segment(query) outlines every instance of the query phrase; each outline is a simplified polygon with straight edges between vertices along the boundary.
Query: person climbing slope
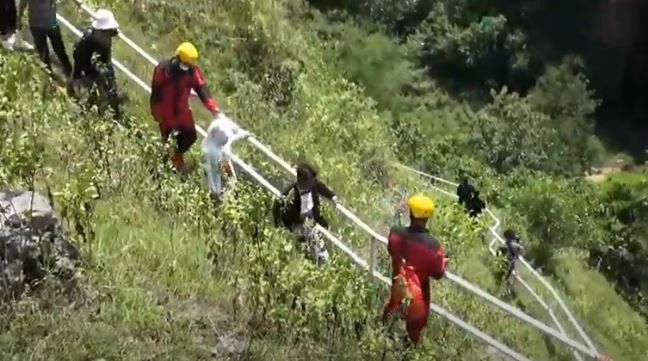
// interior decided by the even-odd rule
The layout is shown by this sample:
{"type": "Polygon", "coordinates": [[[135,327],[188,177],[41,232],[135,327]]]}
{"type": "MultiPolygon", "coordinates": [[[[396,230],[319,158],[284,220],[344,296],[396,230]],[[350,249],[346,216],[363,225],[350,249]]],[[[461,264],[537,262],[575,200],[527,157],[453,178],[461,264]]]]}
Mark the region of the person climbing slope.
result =
{"type": "MultiPolygon", "coordinates": [[[[66,78],[71,77],[73,69],[72,65],[66,51],[61,32],[56,16],[57,8],[57,0],[20,0],[18,11],[18,29],[22,29],[22,20],[25,8],[28,8],[29,27],[33,38],[35,47],[41,60],[46,66],[48,71],[52,74],[49,49],[47,42],[49,38],[53,50],[61,63],[66,78]]],[[[77,6],[81,5],[76,0],[77,6]]]]}
{"type": "Polygon", "coordinates": [[[275,223],[278,226],[280,222],[289,230],[293,230],[304,223],[306,216],[312,216],[316,223],[327,229],[328,223],[321,213],[320,206],[320,195],[321,195],[337,204],[337,197],[334,192],[327,187],[324,183],[317,179],[317,172],[314,167],[307,163],[301,163],[297,165],[297,180],[283,190],[282,193],[285,197],[293,190],[293,197],[292,202],[285,207],[283,201],[279,200],[274,203],[273,212],[275,223]]]}
{"type": "Polygon", "coordinates": [[[522,253],[524,249],[518,236],[512,229],[507,229],[503,234],[505,241],[505,245],[499,251],[504,254],[506,258],[506,271],[504,276],[504,280],[508,283],[515,269],[516,263],[522,253]]]}
{"type": "Polygon", "coordinates": [[[188,42],[184,42],[178,46],[174,56],[169,59],[161,61],[154,69],[152,81],[152,91],[150,99],[151,114],[159,124],[162,139],[165,144],[172,133],[177,133],[175,146],[170,155],[171,160],[175,168],[179,171],[185,171],[184,155],[197,140],[197,136],[192,112],[189,106],[189,97],[192,89],[196,92],[206,108],[216,117],[219,113],[218,104],[210,94],[204,77],[200,69],[197,65],[198,52],[194,45],[188,42]]]}
{"type": "Polygon", "coordinates": [[[274,202],[273,211],[274,220],[277,227],[280,222],[288,229],[295,234],[300,247],[307,253],[307,257],[321,265],[328,261],[329,255],[322,238],[315,233],[308,227],[304,227],[307,219],[311,219],[324,228],[328,228],[328,222],[321,213],[320,206],[320,195],[337,204],[337,195],[323,183],[317,179],[317,172],[311,164],[301,162],[297,167],[297,181],[291,184],[283,190],[282,195],[287,196],[292,190],[293,194],[293,200],[286,206],[282,199],[274,202]]]}
{"type": "Polygon", "coordinates": [[[0,41],[3,47],[8,50],[14,50],[17,26],[17,10],[15,0],[0,0],[0,41]]]}
{"type": "Polygon", "coordinates": [[[468,201],[467,208],[468,213],[470,217],[476,217],[480,215],[486,206],[485,202],[481,199],[479,190],[474,190],[472,194],[472,198],[468,201]]]}
{"type": "Polygon", "coordinates": [[[462,205],[467,210],[468,204],[472,197],[475,190],[473,186],[469,182],[468,176],[463,175],[461,183],[458,185],[457,189],[458,203],[462,205]]]}
{"type": "Polygon", "coordinates": [[[90,29],[86,31],[80,40],[75,44],[73,53],[74,63],[70,90],[77,96],[83,88],[93,89],[90,99],[90,103],[97,103],[101,97],[105,97],[114,113],[115,119],[121,119],[120,101],[114,69],[112,65],[112,39],[118,35],[118,24],[112,12],[105,9],[98,9],[95,14],[95,19],[92,23],[90,29]]]}
{"type": "Polygon", "coordinates": [[[232,170],[230,169],[229,156],[232,144],[238,140],[249,136],[249,132],[242,129],[235,123],[222,113],[219,113],[217,117],[213,119],[207,131],[207,135],[202,142],[202,151],[205,158],[205,167],[208,181],[212,194],[212,198],[219,198],[222,194],[221,174],[220,167],[222,165],[227,175],[232,177],[232,170]]]}
{"type": "Polygon", "coordinates": [[[429,313],[430,299],[430,277],[438,280],[443,277],[449,260],[439,242],[429,234],[426,228],[427,220],[434,214],[435,206],[432,199],[422,194],[417,194],[410,197],[406,202],[409,209],[410,225],[406,227],[402,227],[398,224],[391,228],[388,237],[388,249],[392,262],[392,282],[390,298],[383,312],[383,322],[395,312],[407,297],[409,304],[406,309],[406,327],[408,335],[411,341],[418,343],[422,330],[426,326],[429,313]]]}

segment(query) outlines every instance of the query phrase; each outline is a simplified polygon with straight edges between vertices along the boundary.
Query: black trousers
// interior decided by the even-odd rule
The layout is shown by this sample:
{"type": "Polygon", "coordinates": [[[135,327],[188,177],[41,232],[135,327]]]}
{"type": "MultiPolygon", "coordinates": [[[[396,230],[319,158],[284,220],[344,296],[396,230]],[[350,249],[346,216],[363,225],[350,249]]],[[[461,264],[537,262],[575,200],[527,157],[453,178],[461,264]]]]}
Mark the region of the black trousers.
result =
{"type": "Polygon", "coordinates": [[[16,5],[14,0],[0,0],[0,35],[5,36],[11,35],[16,31],[17,23],[17,12],[16,5]]]}
{"type": "Polygon", "coordinates": [[[59,25],[51,28],[40,28],[32,27],[30,28],[33,38],[35,47],[41,60],[45,63],[49,70],[51,71],[51,65],[49,55],[49,49],[47,41],[48,37],[53,49],[63,67],[63,70],[66,76],[71,76],[72,70],[72,65],[66,52],[59,25]]]}
{"type": "Polygon", "coordinates": [[[506,270],[505,276],[504,277],[506,281],[509,281],[515,269],[517,259],[507,259],[506,270]]]}
{"type": "MultiPolygon", "coordinates": [[[[285,205],[280,201],[274,201],[273,206],[272,213],[275,226],[278,227],[283,224],[284,227],[293,232],[295,228],[304,224],[305,220],[300,216],[299,211],[293,204],[285,205]]],[[[315,222],[324,228],[328,229],[329,225],[327,219],[323,216],[319,210],[314,211],[314,217],[315,222]]]]}
{"type": "Polygon", "coordinates": [[[120,102],[116,94],[112,90],[110,82],[107,80],[105,75],[101,74],[99,76],[89,81],[90,92],[88,100],[90,104],[95,104],[101,109],[105,109],[106,105],[112,109],[113,113],[113,120],[122,121],[122,115],[120,107],[120,102]]]}
{"type": "Polygon", "coordinates": [[[186,153],[197,140],[197,135],[195,127],[187,126],[180,126],[169,128],[160,126],[162,127],[160,128],[163,141],[166,142],[170,136],[173,131],[177,131],[176,142],[176,147],[178,152],[182,154],[186,153]]]}

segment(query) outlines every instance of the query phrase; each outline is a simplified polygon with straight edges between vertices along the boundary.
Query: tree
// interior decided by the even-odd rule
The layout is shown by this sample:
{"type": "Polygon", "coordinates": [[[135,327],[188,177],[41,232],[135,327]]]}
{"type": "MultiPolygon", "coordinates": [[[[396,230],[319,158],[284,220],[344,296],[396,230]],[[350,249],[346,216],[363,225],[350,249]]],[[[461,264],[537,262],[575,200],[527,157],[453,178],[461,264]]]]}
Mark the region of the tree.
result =
{"type": "Polygon", "coordinates": [[[544,74],[540,77],[528,96],[530,104],[550,117],[550,126],[557,130],[561,141],[569,151],[564,154],[566,163],[570,162],[576,173],[587,169],[601,157],[601,147],[594,135],[594,129],[595,123],[594,114],[600,102],[594,98],[593,92],[589,87],[589,81],[578,69],[583,65],[578,58],[567,57],[558,65],[548,66],[544,74]]]}
{"type": "Polygon", "coordinates": [[[508,173],[519,167],[556,173],[561,172],[560,156],[561,148],[556,130],[547,126],[551,122],[545,114],[535,110],[527,100],[514,93],[508,93],[505,87],[498,93],[492,92],[493,102],[478,112],[473,126],[469,143],[476,156],[501,173],[508,173]]]}

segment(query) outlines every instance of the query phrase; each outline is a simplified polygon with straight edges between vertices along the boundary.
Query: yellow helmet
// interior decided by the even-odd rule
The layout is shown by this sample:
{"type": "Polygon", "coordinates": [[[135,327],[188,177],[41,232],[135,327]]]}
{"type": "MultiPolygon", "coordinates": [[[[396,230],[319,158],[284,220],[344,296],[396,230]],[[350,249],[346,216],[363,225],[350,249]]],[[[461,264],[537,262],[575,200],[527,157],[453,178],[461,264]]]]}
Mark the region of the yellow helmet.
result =
{"type": "Polygon", "coordinates": [[[412,216],[419,219],[428,219],[433,215],[435,208],[434,202],[431,198],[419,193],[410,197],[407,202],[409,208],[412,216]]]}
{"type": "Polygon", "coordinates": [[[180,44],[176,51],[176,54],[181,62],[188,64],[195,65],[197,61],[198,57],[198,52],[195,46],[189,42],[185,42],[180,44]]]}

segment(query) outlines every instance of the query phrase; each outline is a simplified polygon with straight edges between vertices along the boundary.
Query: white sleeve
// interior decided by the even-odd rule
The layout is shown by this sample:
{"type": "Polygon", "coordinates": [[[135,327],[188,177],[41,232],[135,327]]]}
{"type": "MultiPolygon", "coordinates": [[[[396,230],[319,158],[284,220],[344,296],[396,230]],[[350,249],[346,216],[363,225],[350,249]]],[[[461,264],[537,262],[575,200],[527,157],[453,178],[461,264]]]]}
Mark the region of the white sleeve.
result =
{"type": "Polygon", "coordinates": [[[211,146],[213,142],[214,135],[217,126],[216,121],[217,118],[211,122],[207,130],[207,133],[202,143],[202,148],[204,153],[208,153],[211,146]]]}
{"type": "Polygon", "coordinates": [[[219,171],[218,170],[218,165],[215,161],[214,157],[210,154],[207,154],[206,159],[206,165],[207,179],[209,186],[211,190],[216,191],[217,189],[215,172],[219,171]]]}
{"type": "Polygon", "coordinates": [[[229,138],[223,148],[225,156],[229,159],[229,152],[231,152],[231,148],[234,142],[235,142],[249,135],[249,132],[246,131],[234,124],[233,123],[232,131],[233,135],[229,138]]]}
{"type": "Polygon", "coordinates": [[[237,128],[235,131],[234,135],[229,139],[228,144],[231,144],[249,135],[249,132],[246,131],[240,128],[237,128]]]}

